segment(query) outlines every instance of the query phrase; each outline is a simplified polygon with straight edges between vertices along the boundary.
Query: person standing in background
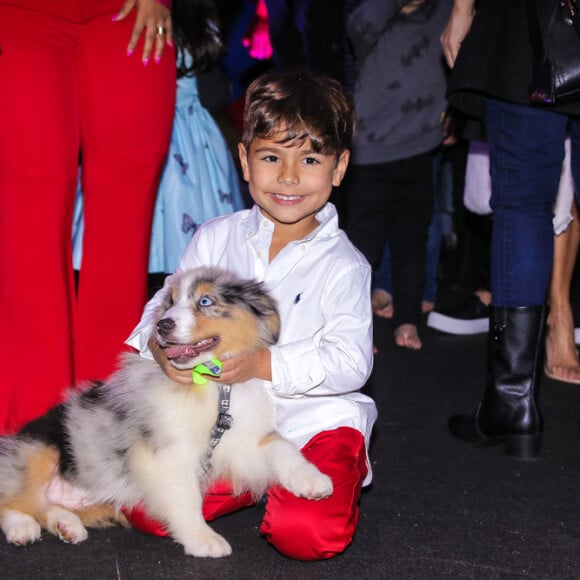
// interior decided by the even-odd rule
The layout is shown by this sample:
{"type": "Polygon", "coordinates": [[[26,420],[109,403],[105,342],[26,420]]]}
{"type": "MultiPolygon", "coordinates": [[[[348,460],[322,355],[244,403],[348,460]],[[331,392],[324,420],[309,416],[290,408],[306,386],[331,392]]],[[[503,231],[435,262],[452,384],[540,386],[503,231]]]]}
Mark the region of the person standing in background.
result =
{"type": "Polygon", "coordinates": [[[484,120],[489,148],[493,221],[491,247],[491,291],[490,324],[484,394],[475,413],[450,417],[448,426],[454,437],[478,447],[498,444],[508,455],[524,460],[534,460],[540,455],[543,430],[543,419],[539,404],[538,391],[543,356],[547,298],[552,270],[554,249],[553,206],[558,190],[567,134],[570,138],[572,175],[577,185],[580,174],[580,105],[578,101],[563,105],[532,105],[530,99],[530,81],[534,58],[528,19],[535,5],[524,0],[487,0],[476,4],[474,0],[455,0],[452,12],[440,39],[448,64],[453,69],[449,86],[449,97],[452,103],[471,117],[484,120]]]}
{"type": "Polygon", "coordinates": [[[385,244],[389,242],[392,258],[393,300],[396,305],[393,320],[396,345],[417,351],[422,346],[417,327],[420,320],[428,233],[433,211],[434,184],[433,171],[433,154],[443,140],[442,118],[447,106],[445,98],[446,76],[439,39],[441,29],[448,17],[451,7],[451,1],[415,0],[408,2],[400,0],[364,0],[347,18],[347,32],[354,48],[358,73],[354,91],[357,110],[357,133],[353,149],[351,167],[343,185],[347,208],[347,234],[375,269],[379,266],[385,244]]]}
{"type": "Polygon", "coordinates": [[[12,432],[60,401],[65,388],[84,380],[105,378],[113,369],[127,333],[139,318],[147,296],[146,276],[152,216],[159,179],[169,144],[175,101],[175,58],[172,43],[170,3],[165,0],[100,0],[0,0],[0,127],[0,318],[3,386],[0,398],[0,432],[12,432]],[[76,293],[73,274],[71,232],[79,155],[84,167],[85,218],[84,261],[76,293]]]}

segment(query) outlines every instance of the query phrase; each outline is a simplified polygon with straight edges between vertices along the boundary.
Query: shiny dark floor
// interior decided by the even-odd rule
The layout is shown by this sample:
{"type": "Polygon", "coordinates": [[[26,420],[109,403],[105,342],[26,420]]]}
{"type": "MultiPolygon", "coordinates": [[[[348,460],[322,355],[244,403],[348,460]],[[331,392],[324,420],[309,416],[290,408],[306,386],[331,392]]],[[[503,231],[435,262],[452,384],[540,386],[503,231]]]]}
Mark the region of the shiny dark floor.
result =
{"type": "Polygon", "coordinates": [[[542,455],[536,462],[522,463],[509,458],[496,448],[470,448],[454,440],[446,430],[447,417],[458,411],[471,411],[477,403],[483,383],[485,335],[461,337],[442,334],[423,328],[424,350],[412,352],[394,347],[390,321],[375,319],[375,341],[378,348],[374,371],[366,390],[376,398],[380,413],[371,454],[375,477],[373,485],[362,496],[359,528],[352,544],[344,554],[330,561],[303,563],[285,559],[260,538],[258,531],[262,510],[259,506],[222,518],[212,525],[232,543],[234,555],[217,561],[184,557],[181,547],[170,540],[147,536],[132,530],[118,529],[91,531],[89,539],[79,546],[65,545],[45,532],[40,543],[24,547],[9,546],[0,539],[0,579],[178,580],[187,578],[208,579],[430,579],[449,578],[472,579],[580,579],[580,427],[580,387],[543,379],[541,397],[545,420],[545,434],[542,455]]]}

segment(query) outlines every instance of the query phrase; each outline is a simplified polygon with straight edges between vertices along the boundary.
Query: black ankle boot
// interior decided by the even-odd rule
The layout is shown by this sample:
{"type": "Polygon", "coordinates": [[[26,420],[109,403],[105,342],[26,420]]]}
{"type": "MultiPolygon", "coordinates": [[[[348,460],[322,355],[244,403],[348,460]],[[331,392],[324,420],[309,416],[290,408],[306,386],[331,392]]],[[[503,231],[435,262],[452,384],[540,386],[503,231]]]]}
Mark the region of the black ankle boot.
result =
{"type": "Polygon", "coordinates": [[[538,387],[542,366],[546,314],[544,306],[522,307],[492,307],[490,313],[486,386],[479,408],[474,416],[457,415],[449,420],[448,427],[455,437],[475,445],[486,445],[503,444],[506,454],[525,460],[533,460],[539,456],[542,433],[542,419],[538,404],[538,387]]]}

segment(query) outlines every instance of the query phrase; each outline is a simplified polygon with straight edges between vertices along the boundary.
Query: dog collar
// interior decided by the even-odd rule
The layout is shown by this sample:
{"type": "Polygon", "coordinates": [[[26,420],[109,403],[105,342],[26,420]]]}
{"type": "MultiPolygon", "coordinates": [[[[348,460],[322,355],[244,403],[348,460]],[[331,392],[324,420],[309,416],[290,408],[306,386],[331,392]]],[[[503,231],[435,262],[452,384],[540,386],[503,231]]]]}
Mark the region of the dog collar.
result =
{"type": "Polygon", "coordinates": [[[226,430],[230,429],[233,422],[233,417],[228,413],[230,405],[231,385],[223,384],[219,384],[218,413],[216,422],[213,427],[211,433],[208,447],[201,461],[201,470],[204,476],[208,475],[211,469],[211,460],[214,451],[226,430]]]}

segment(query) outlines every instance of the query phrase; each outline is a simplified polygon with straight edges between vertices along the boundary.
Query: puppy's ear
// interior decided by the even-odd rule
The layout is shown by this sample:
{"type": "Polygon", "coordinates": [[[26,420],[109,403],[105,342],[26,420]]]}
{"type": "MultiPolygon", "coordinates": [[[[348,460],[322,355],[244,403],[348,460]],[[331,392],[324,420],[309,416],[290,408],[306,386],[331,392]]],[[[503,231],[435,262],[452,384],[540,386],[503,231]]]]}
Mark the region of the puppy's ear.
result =
{"type": "Polygon", "coordinates": [[[236,295],[238,303],[250,310],[257,317],[259,328],[259,334],[260,340],[264,346],[274,345],[278,340],[280,332],[280,319],[276,302],[271,296],[262,282],[250,281],[231,288],[231,292],[236,295]]]}
{"type": "Polygon", "coordinates": [[[178,274],[174,274],[168,275],[164,280],[163,286],[156,292],[156,298],[159,302],[156,311],[156,315],[161,315],[172,304],[175,287],[179,278],[178,274]]]}
{"type": "Polygon", "coordinates": [[[260,334],[260,338],[264,341],[266,345],[273,345],[278,341],[280,332],[280,318],[275,300],[267,293],[264,300],[269,303],[264,316],[264,317],[260,319],[261,327],[260,334]]]}

